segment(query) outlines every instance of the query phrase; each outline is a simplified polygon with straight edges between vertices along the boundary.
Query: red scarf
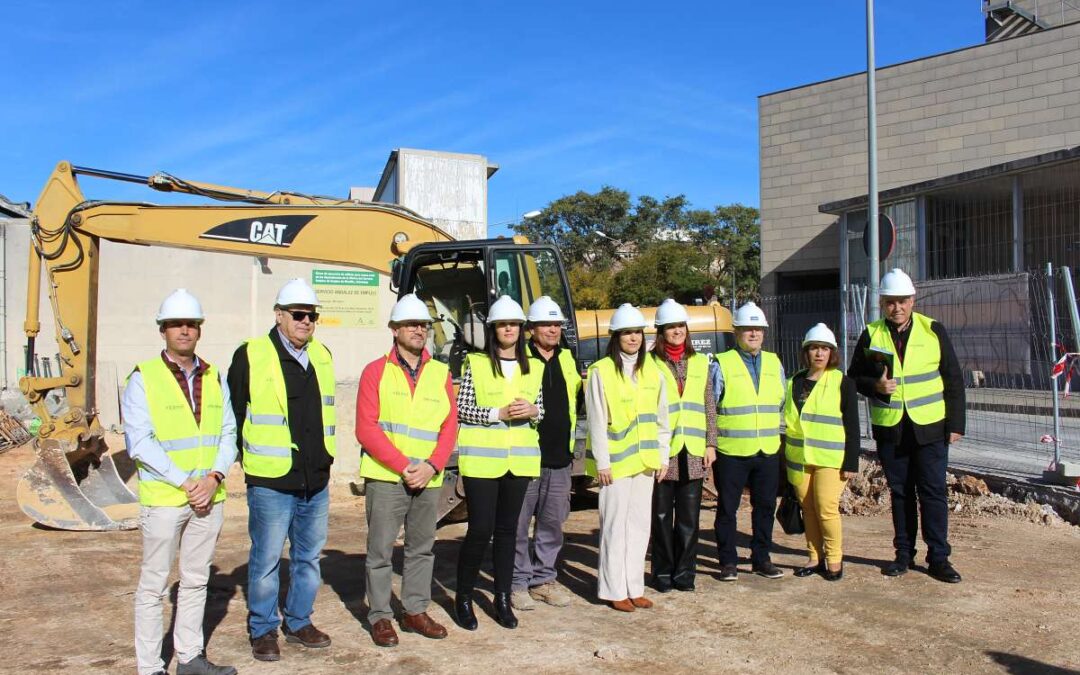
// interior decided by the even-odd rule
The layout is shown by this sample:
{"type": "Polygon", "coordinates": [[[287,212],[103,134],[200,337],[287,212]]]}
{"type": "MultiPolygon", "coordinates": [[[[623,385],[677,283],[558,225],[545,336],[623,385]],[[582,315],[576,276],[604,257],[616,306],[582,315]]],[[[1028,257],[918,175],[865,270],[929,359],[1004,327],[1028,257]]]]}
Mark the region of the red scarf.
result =
{"type": "MultiPolygon", "coordinates": [[[[664,347],[665,352],[669,360],[673,363],[678,363],[683,357],[685,353],[686,343],[676,346],[670,344],[665,342],[664,347]]],[[[677,380],[679,392],[680,395],[682,395],[685,382],[677,380]]]]}

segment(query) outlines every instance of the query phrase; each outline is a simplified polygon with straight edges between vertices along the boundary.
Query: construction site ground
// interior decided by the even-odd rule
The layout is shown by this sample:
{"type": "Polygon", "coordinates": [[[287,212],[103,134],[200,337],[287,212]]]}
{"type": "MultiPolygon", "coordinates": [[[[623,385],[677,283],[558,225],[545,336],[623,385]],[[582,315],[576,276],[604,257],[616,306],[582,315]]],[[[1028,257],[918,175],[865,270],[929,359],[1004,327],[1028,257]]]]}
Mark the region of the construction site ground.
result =
{"type": "MultiPolygon", "coordinates": [[[[572,606],[519,612],[520,629],[502,630],[490,616],[491,577],[485,576],[479,593],[480,629],[472,633],[453,626],[450,616],[457,553],[465,524],[443,525],[438,534],[432,616],[449,627],[450,637],[438,642],[403,633],[398,648],[377,649],[368,637],[364,596],[365,503],[344,485],[333,486],[329,536],[322,563],[323,586],[317,598],[314,622],[333,637],[332,647],[315,651],[284,643],[280,663],[258,663],[251,659],[245,626],[248,541],[242,475],[234,467],[223,530],[210,583],[206,619],[211,660],[236,665],[241,673],[423,672],[581,672],[587,670],[645,672],[852,673],[1075,673],[1080,667],[1078,567],[1080,531],[1040,508],[995,501],[995,495],[980,496],[978,486],[958,485],[951,525],[953,560],[965,579],[957,586],[931,580],[922,567],[898,579],[882,577],[879,568],[891,558],[891,526],[886,499],[870,470],[844,505],[857,513],[845,516],[845,577],[835,584],[816,577],[797,579],[789,573],[804,560],[802,536],[787,536],[776,527],[774,560],[788,573],[782,580],[769,580],[751,575],[744,557],[737,583],[718,582],[710,502],[702,512],[696,593],[649,594],[656,608],[621,615],[595,599],[598,518],[593,497],[579,497],[566,527],[565,565],[560,580],[573,592],[572,606]]],[[[14,483],[34,456],[29,443],[0,457],[0,637],[4,646],[0,672],[134,673],[132,602],[142,552],[139,532],[89,533],[51,531],[34,527],[16,506],[14,483]]],[[[745,555],[750,511],[744,502],[739,521],[741,555],[745,555]]],[[[173,605],[166,601],[166,627],[173,605]]]]}

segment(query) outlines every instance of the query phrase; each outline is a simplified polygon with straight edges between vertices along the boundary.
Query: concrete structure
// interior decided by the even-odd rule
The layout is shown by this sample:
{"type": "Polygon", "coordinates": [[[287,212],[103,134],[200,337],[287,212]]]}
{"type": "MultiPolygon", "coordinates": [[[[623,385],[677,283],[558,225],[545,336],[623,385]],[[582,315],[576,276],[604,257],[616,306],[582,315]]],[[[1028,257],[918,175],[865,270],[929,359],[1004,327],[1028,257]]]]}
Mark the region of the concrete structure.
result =
{"type": "Polygon", "coordinates": [[[451,153],[402,148],[391,152],[374,195],[374,201],[388,202],[402,205],[430,218],[439,226],[457,239],[478,239],[487,237],[487,181],[498,169],[498,165],[490,164],[483,155],[451,153]]]}
{"type": "MultiPolygon", "coordinates": [[[[1080,146],[1080,22],[1060,26],[878,69],[879,189],[883,191],[1080,146]]],[[[839,288],[842,239],[838,216],[819,212],[820,205],[866,195],[866,149],[865,72],[761,96],[759,100],[762,277],[762,294],[839,288]]],[[[917,243],[913,230],[901,234],[897,255],[888,264],[915,264],[917,243]]],[[[1039,11],[1049,19],[1051,1],[1040,0],[1039,11]]]]}
{"type": "MultiPolygon", "coordinates": [[[[291,278],[302,277],[312,282],[315,270],[355,270],[348,267],[172,249],[139,247],[101,241],[98,318],[97,403],[104,427],[119,428],[119,392],[134,363],[160,350],[163,345],[153,318],[162,299],[174,288],[185,287],[201,299],[207,318],[199,348],[201,357],[226,369],[237,346],[247,337],[263,334],[272,327],[274,298],[281,285],[291,278]]],[[[379,199],[403,203],[453,233],[483,236],[486,232],[486,181],[491,172],[485,159],[479,156],[407,150],[403,166],[396,150],[384,174],[384,179],[405,169],[400,195],[412,201],[389,199],[385,189],[379,199]],[[421,200],[423,185],[445,186],[444,199],[421,200]],[[469,198],[456,203],[449,196],[453,185],[469,198]],[[425,172],[451,170],[452,176],[434,176],[425,172]]],[[[340,457],[334,472],[341,480],[355,479],[359,455],[353,435],[356,383],[363,365],[390,347],[391,339],[384,323],[396,298],[385,276],[378,275],[363,291],[374,306],[373,325],[367,328],[341,327],[322,322],[316,334],[334,354],[338,377],[338,426],[340,457]]],[[[0,199],[0,259],[3,265],[0,294],[4,309],[0,336],[3,340],[3,388],[17,390],[19,378],[25,374],[23,327],[30,242],[29,208],[0,199]]],[[[53,315],[43,282],[40,317],[42,329],[35,348],[40,358],[48,359],[52,374],[58,374],[53,315]]],[[[357,198],[371,197],[370,188],[350,193],[357,198]]]]}
{"type": "MultiPolygon", "coordinates": [[[[12,261],[9,251],[9,233],[28,233],[30,213],[29,203],[13,203],[0,194],[0,354],[5,355],[0,365],[0,392],[17,386],[17,378],[13,379],[12,376],[25,360],[19,358],[22,352],[19,346],[24,340],[12,341],[13,335],[21,337],[21,321],[16,321],[19,312],[10,312],[10,308],[21,308],[25,306],[25,280],[22,284],[16,283],[13,287],[9,277],[9,272],[12,261]],[[14,297],[21,287],[22,297],[14,297]],[[16,331],[9,330],[14,327],[16,331]]],[[[21,239],[16,235],[16,242],[21,239]]]]}

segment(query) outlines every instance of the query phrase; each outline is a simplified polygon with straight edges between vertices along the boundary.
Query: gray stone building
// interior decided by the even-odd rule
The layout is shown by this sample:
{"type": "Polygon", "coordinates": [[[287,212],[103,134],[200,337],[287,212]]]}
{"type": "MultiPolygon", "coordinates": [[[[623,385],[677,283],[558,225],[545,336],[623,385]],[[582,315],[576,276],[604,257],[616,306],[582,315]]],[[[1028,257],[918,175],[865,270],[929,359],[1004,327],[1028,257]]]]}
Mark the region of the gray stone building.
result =
{"type": "MultiPolygon", "coordinates": [[[[1070,2],[984,2],[987,43],[878,69],[879,185],[882,209],[895,223],[898,237],[894,255],[881,267],[904,266],[920,281],[1023,270],[1052,257],[1057,264],[1079,264],[1080,248],[1071,242],[1080,227],[1080,206],[1077,202],[1080,136],[1080,11],[1070,2]]],[[[767,295],[840,288],[848,282],[864,282],[866,266],[861,242],[866,204],[866,77],[860,73],[760,96],[759,105],[762,277],[761,292],[767,295]]]]}

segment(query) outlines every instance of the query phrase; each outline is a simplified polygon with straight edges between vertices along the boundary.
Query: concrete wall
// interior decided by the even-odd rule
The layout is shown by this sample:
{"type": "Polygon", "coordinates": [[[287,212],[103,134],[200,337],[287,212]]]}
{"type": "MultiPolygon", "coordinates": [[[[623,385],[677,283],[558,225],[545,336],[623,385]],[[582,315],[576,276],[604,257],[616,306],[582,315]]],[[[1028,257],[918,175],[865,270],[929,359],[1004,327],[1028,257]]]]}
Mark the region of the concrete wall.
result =
{"type": "MultiPolygon", "coordinates": [[[[197,353],[209,362],[226,370],[237,347],[245,338],[266,333],[274,323],[273,304],[278,288],[291,278],[302,277],[310,282],[312,269],[353,269],[331,265],[269,260],[270,274],[264,274],[251,257],[158,248],[149,248],[102,242],[98,313],[97,401],[103,425],[119,429],[118,396],[134,364],[157,353],[164,346],[154,320],[160,301],[176,287],[185,287],[199,298],[207,316],[197,353]]],[[[333,353],[338,380],[337,391],[339,459],[334,468],[338,480],[352,480],[358,467],[358,450],[353,431],[356,384],[363,366],[387,350],[391,340],[385,325],[370,329],[341,328],[322,325],[315,332],[333,353]]],[[[22,373],[29,237],[26,221],[6,221],[4,260],[7,351],[4,359],[9,389],[16,389],[22,373]]],[[[42,330],[35,347],[38,354],[52,356],[57,352],[52,311],[43,287],[41,314],[42,330]]],[[[379,276],[377,316],[387,317],[395,299],[385,276],[379,276]]]]}
{"type": "Polygon", "coordinates": [[[487,158],[481,155],[453,153],[403,148],[394,152],[375,196],[376,200],[396,203],[407,207],[431,219],[456,239],[477,239],[487,237],[487,181],[493,170],[489,169],[487,158]]]}
{"type": "MultiPolygon", "coordinates": [[[[1080,22],[1063,27],[880,69],[878,75],[879,190],[888,189],[1080,144],[1080,22]]],[[[818,213],[817,205],[867,193],[866,149],[865,74],[857,74],[759,97],[762,293],[775,292],[776,273],[836,270],[839,266],[839,243],[836,217],[818,213]]]]}

